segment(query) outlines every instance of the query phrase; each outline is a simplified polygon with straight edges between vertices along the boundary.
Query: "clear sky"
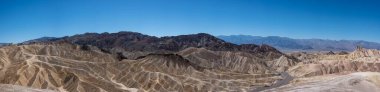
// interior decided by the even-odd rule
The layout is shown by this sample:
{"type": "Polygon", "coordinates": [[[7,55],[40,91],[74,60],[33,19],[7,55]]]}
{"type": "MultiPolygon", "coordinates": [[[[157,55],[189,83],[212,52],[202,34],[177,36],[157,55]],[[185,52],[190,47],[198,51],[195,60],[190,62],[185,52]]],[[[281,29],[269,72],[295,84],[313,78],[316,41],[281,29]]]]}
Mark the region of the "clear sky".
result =
{"type": "Polygon", "coordinates": [[[356,40],[365,40],[369,41],[380,42],[380,0],[117,0],[119,1],[111,0],[0,0],[0,42],[21,42],[27,40],[45,36],[58,37],[88,32],[106,32],[133,31],[156,36],[166,36],[197,33],[201,32],[216,35],[237,35],[239,34],[261,36],[281,36],[295,38],[315,38],[341,40],[341,39],[356,40]]]}

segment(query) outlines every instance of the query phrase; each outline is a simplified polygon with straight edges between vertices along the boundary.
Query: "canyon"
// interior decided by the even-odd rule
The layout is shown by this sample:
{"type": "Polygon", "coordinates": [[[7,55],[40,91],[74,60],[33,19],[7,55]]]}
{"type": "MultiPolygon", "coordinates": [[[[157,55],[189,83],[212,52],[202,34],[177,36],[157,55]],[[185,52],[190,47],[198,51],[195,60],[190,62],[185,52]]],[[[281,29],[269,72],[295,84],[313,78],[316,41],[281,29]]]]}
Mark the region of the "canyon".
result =
{"type": "Polygon", "coordinates": [[[284,53],[279,51],[275,48],[268,45],[242,44],[239,45],[227,42],[208,34],[204,33],[185,35],[160,37],[156,37],[134,32],[120,32],[118,33],[88,33],[58,38],[44,38],[32,40],[17,44],[0,47],[0,88],[8,92],[23,92],[27,91],[38,92],[54,91],[63,92],[156,92],[178,91],[182,92],[227,91],[239,91],[253,92],[262,91],[267,92],[278,91],[283,92],[306,91],[310,92],[333,91],[374,92],[380,89],[380,80],[376,77],[380,76],[380,51],[373,49],[367,49],[359,46],[352,52],[341,51],[321,52],[292,52],[284,53]]]}

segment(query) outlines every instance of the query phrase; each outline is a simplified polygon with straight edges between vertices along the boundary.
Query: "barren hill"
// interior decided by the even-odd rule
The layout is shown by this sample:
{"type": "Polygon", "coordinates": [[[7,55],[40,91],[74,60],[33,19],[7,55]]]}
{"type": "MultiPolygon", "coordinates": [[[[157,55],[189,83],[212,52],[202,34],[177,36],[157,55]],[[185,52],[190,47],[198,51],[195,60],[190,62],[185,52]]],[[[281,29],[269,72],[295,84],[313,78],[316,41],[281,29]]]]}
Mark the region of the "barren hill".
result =
{"type": "MultiPolygon", "coordinates": [[[[56,91],[83,92],[97,92],[104,91],[113,92],[136,91],[184,91],[188,92],[201,91],[247,91],[267,85],[270,85],[281,78],[277,72],[272,70],[272,62],[278,62],[277,54],[281,55],[282,53],[269,52],[267,56],[261,55],[249,52],[235,51],[214,51],[203,48],[188,48],[175,53],[169,53],[165,54],[157,53],[153,53],[142,56],[135,59],[121,59],[121,61],[115,56],[95,47],[80,45],[76,45],[64,42],[56,43],[43,43],[14,46],[7,46],[0,49],[0,61],[1,65],[0,78],[0,83],[24,86],[41,89],[47,89],[56,91]],[[193,58],[204,59],[216,59],[214,60],[198,60],[193,58]],[[207,58],[201,55],[211,55],[207,58]],[[198,56],[197,53],[206,53],[198,56]]],[[[268,53],[264,50],[271,50],[266,46],[258,46],[256,50],[262,53],[268,53]]],[[[292,64],[298,61],[291,61],[292,64]]]]}

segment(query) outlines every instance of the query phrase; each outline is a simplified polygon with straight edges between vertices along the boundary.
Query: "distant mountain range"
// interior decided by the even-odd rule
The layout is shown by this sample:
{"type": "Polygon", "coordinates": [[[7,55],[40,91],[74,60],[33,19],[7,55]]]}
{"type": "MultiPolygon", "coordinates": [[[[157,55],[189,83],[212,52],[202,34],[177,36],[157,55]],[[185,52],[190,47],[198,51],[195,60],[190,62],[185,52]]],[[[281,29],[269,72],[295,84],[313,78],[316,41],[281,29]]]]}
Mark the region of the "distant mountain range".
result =
{"type": "Polygon", "coordinates": [[[3,46],[11,45],[11,43],[0,43],[0,47],[3,46]]]}
{"type": "Polygon", "coordinates": [[[79,45],[89,45],[98,47],[104,51],[116,54],[121,53],[123,58],[135,59],[141,56],[146,55],[150,53],[166,53],[177,52],[185,49],[191,47],[201,48],[205,48],[209,50],[218,51],[240,51],[245,52],[252,53],[258,56],[265,57],[269,54],[271,54],[278,58],[283,55],[283,54],[274,48],[270,46],[266,45],[261,45],[249,44],[237,45],[232,43],[226,42],[223,40],[209,34],[203,33],[185,35],[171,36],[159,37],[151,36],[135,32],[129,32],[124,31],[116,33],[90,33],[80,34],[72,36],[60,37],[57,38],[53,37],[44,37],[32,40],[26,41],[19,45],[27,44],[42,43],[47,43],[66,42],[79,45]],[[127,53],[123,51],[132,52],[145,52],[143,53],[127,53]]]}
{"type": "Polygon", "coordinates": [[[294,39],[286,37],[272,36],[264,37],[260,36],[240,35],[231,35],[229,36],[217,36],[217,37],[226,41],[229,42],[237,44],[266,44],[274,47],[282,51],[354,51],[357,46],[361,46],[365,48],[374,49],[380,49],[380,43],[370,42],[366,41],[352,40],[335,40],[315,39],[294,39]]]}
{"type": "MultiPolygon", "coordinates": [[[[129,32],[120,32],[116,34],[115,33],[111,34],[105,33],[101,34],[95,33],[88,33],[79,35],[63,37],[59,38],[51,37],[44,37],[36,39],[23,42],[22,44],[28,44],[37,42],[41,42],[62,41],[64,40],[79,44],[87,44],[87,43],[103,48],[107,48],[111,47],[120,46],[123,48],[128,45],[128,47],[138,51],[145,50],[158,49],[156,48],[164,49],[172,51],[177,51],[186,48],[191,45],[195,47],[201,46],[201,47],[205,46],[215,50],[219,46],[209,46],[212,45],[218,44],[221,45],[228,45],[233,48],[220,48],[221,49],[238,49],[231,44],[227,44],[219,40],[219,39],[236,44],[240,45],[245,44],[266,44],[274,47],[281,51],[285,52],[290,51],[353,51],[358,46],[371,49],[380,49],[380,43],[372,42],[357,40],[338,40],[316,39],[294,39],[286,37],[272,36],[264,37],[260,36],[242,35],[218,36],[215,38],[210,35],[202,33],[189,36],[184,35],[180,36],[169,36],[160,38],[152,36],[144,35],[139,33],[129,32]],[[216,43],[207,45],[201,42],[208,40],[216,43]],[[206,39],[202,40],[195,41],[191,40],[198,36],[206,39]],[[159,46],[163,44],[168,44],[168,42],[173,42],[169,47],[159,46]],[[108,40],[117,41],[109,43],[108,40]],[[191,42],[200,42],[201,44],[197,43],[197,44],[191,42]],[[181,47],[180,43],[181,44],[186,47],[181,47]]],[[[9,44],[7,43],[1,44],[0,42],[0,46],[9,44]]]]}

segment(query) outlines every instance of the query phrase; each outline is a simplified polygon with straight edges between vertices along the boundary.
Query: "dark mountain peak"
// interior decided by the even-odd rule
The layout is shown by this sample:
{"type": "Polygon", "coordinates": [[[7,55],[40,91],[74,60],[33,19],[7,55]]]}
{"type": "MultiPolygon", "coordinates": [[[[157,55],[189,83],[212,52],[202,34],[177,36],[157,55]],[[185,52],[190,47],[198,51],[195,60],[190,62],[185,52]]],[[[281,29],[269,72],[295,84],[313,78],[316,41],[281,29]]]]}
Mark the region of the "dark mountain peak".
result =
{"type": "Polygon", "coordinates": [[[198,33],[194,35],[196,35],[202,37],[213,37],[215,36],[205,33],[198,33]]]}
{"type": "Polygon", "coordinates": [[[326,53],[326,55],[334,55],[336,54],[332,51],[328,51],[330,52],[326,53]]]}
{"type": "Polygon", "coordinates": [[[80,34],[72,36],[73,37],[102,37],[100,38],[109,37],[127,37],[125,38],[134,37],[154,37],[152,36],[151,36],[143,34],[137,32],[127,31],[122,31],[115,33],[111,33],[105,32],[100,34],[98,33],[88,33],[80,34]]]}
{"type": "MultiPolygon", "coordinates": [[[[222,47],[225,47],[233,44],[229,43],[227,43],[224,41],[209,34],[203,33],[199,33],[197,34],[182,35],[176,36],[168,36],[159,38],[160,43],[160,48],[165,49],[169,49],[173,51],[177,51],[185,49],[189,47],[202,47],[213,50],[216,50],[222,47]]],[[[228,48],[230,48],[229,46],[228,48]]]]}
{"type": "MultiPolygon", "coordinates": [[[[213,35],[206,33],[197,33],[195,34],[180,35],[177,36],[194,36],[203,37],[201,36],[206,37],[213,37],[213,35]]],[[[169,35],[169,37],[170,37],[170,36],[169,35]]]]}
{"type": "Polygon", "coordinates": [[[224,42],[224,41],[212,35],[205,33],[200,33],[196,34],[182,35],[175,36],[171,36],[161,37],[164,39],[175,39],[188,41],[203,40],[215,41],[224,42]]]}
{"type": "Polygon", "coordinates": [[[239,46],[243,49],[247,49],[260,47],[258,45],[252,44],[242,44],[239,46]]]}
{"type": "Polygon", "coordinates": [[[56,38],[60,40],[52,40],[56,42],[61,41],[65,41],[80,45],[90,45],[95,46],[103,50],[110,50],[113,48],[120,48],[123,50],[130,52],[134,52],[138,51],[155,53],[159,51],[162,52],[174,52],[183,50],[190,47],[204,48],[209,50],[218,51],[241,51],[253,53],[259,52],[262,53],[271,52],[280,53],[276,49],[267,45],[257,46],[259,45],[251,44],[238,45],[226,42],[216,37],[206,33],[191,34],[187,35],[172,36],[160,37],[160,38],[139,33],[135,32],[125,31],[115,33],[88,33],[71,36],[60,38],[56,38]]]}
{"type": "Polygon", "coordinates": [[[87,32],[83,34],[78,34],[81,35],[98,35],[100,33],[87,32]]]}
{"type": "Polygon", "coordinates": [[[56,39],[56,37],[48,37],[44,36],[46,37],[37,38],[40,39],[56,39]]]}
{"type": "Polygon", "coordinates": [[[40,37],[42,38],[38,38],[36,39],[30,40],[20,43],[21,44],[29,44],[41,42],[47,42],[56,41],[60,39],[56,37],[40,37]]]}
{"type": "Polygon", "coordinates": [[[120,31],[116,33],[122,34],[124,33],[127,34],[141,34],[141,33],[130,31],[120,31]]]}
{"type": "Polygon", "coordinates": [[[122,35],[135,36],[149,36],[141,33],[129,31],[121,31],[116,33],[112,33],[110,34],[117,35],[122,35]]]}
{"type": "Polygon", "coordinates": [[[271,46],[266,44],[262,44],[262,46],[261,44],[259,48],[261,49],[268,50],[277,50],[275,48],[271,47],[271,46]]]}
{"type": "Polygon", "coordinates": [[[259,47],[259,45],[251,44],[242,44],[241,46],[240,44],[241,50],[243,50],[253,52],[271,52],[282,53],[280,52],[276,49],[275,48],[265,44],[261,44],[259,47]]]}

